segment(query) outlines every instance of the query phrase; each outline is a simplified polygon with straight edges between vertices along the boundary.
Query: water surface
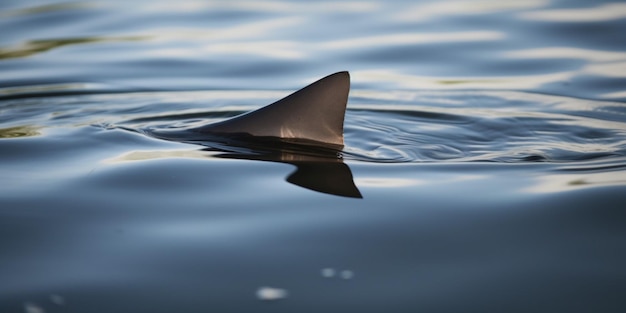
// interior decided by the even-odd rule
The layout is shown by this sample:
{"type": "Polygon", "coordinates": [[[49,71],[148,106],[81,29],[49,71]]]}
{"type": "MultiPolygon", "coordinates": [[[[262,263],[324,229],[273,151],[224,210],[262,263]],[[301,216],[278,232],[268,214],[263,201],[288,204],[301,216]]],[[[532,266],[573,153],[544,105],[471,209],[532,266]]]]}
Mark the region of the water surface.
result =
{"type": "Polygon", "coordinates": [[[0,3],[0,29],[0,58],[0,308],[1,312],[624,312],[626,305],[625,205],[626,197],[626,7],[618,1],[423,1],[297,2],[187,1],[82,2],[28,1],[0,3]],[[318,150],[292,145],[243,145],[207,140],[193,141],[157,136],[164,130],[184,130],[224,119],[266,105],[323,76],[341,70],[350,70],[353,84],[345,122],[345,147],[340,150],[318,150]]]}

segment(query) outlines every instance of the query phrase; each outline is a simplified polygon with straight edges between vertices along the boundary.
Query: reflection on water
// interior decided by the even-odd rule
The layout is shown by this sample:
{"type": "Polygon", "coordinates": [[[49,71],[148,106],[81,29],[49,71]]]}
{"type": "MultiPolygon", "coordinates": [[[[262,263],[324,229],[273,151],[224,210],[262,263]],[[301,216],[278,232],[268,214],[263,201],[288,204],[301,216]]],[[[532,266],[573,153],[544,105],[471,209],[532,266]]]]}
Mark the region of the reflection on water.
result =
{"type": "Polygon", "coordinates": [[[336,3],[271,1],[259,3],[247,1],[210,2],[190,1],[127,2],[115,1],[97,4],[77,2],[39,6],[24,4],[15,8],[8,8],[0,18],[0,28],[13,30],[1,41],[0,85],[24,86],[65,82],[112,82],[121,87],[160,89],[272,89],[282,86],[295,88],[313,78],[340,70],[351,70],[356,88],[411,89],[450,89],[467,88],[534,91],[596,99],[624,100],[626,52],[623,38],[624,4],[610,1],[558,3],[546,0],[515,2],[508,1],[475,0],[408,3],[404,1],[379,1],[336,3]],[[62,53],[41,54],[57,47],[65,47],[62,53]],[[92,49],[81,48],[97,43],[92,49]],[[43,30],[38,21],[46,24],[43,30]],[[117,45],[122,40],[128,45],[117,45]]]}
{"type": "Polygon", "coordinates": [[[35,97],[37,96],[41,97],[58,95],[79,94],[85,94],[90,92],[90,90],[102,90],[104,85],[91,83],[70,83],[68,84],[51,84],[27,86],[0,88],[0,99],[4,100],[35,97]]]}
{"type": "Polygon", "coordinates": [[[624,160],[618,161],[617,160],[611,161],[601,160],[584,165],[570,166],[562,166],[549,175],[540,175],[535,178],[535,184],[525,189],[525,192],[541,194],[545,194],[561,192],[570,192],[579,189],[609,187],[626,186],[626,171],[624,168],[624,160]]]}
{"type": "Polygon", "coordinates": [[[362,198],[360,191],[354,182],[352,173],[348,165],[344,163],[339,159],[327,157],[322,157],[298,155],[282,151],[278,151],[274,153],[257,155],[225,153],[217,156],[219,157],[241,159],[247,159],[288,163],[296,166],[296,170],[287,176],[286,181],[304,188],[324,193],[353,198],[362,198]]]}
{"type": "Polygon", "coordinates": [[[595,7],[590,7],[566,9],[562,9],[540,10],[522,13],[520,18],[531,20],[547,22],[569,22],[573,23],[598,22],[616,20],[626,18],[626,4],[622,3],[609,3],[605,4],[601,4],[595,7]]]}
{"type": "Polygon", "coordinates": [[[39,128],[35,126],[29,125],[23,125],[25,126],[20,126],[5,128],[0,128],[0,138],[6,138],[25,137],[36,136],[40,135],[39,128]]]}
{"type": "Polygon", "coordinates": [[[103,160],[103,163],[108,164],[112,164],[124,162],[141,161],[165,158],[165,159],[172,158],[207,158],[214,157],[218,152],[203,150],[152,150],[148,151],[130,151],[109,159],[103,160]]]}
{"type": "MultiPolygon", "coordinates": [[[[214,148],[208,148],[200,150],[169,150],[133,151],[105,160],[104,163],[111,164],[130,161],[142,161],[156,159],[185,158],[221,158],[277,162],[294,165],[297,169],[286,177],[286,181],[295,185],[308,189],[328,194],[356,198],[363,198],[354,182],[352,173],[348,165],[336,157],[335,153],[331,151],[324,154],[308,155],[287,150],[277,148],[269,150],[252,150],[247,153],[240,153],[214,148]]],[[[247,175],[244,173],[237,173],[237,175],[247,175]]]]}
{"type": "Polygon", "coordinates": [[[53,39],[39,40],[33,40],[23,43],[16,47],[0,48],[0,59],[6,59],[27,57],[36,54],[46,52],[53,49],[65,46],[91,43],[106,42],[137,41],[147,39],[147,37],[137,36],[132,37],[128,36],[126,37],[100,37],[78,38],[53,39]]]}
{"type": "Polygon", "coordinates": [[[576,188],[585,188],[607,186],[622,186],[626,185],[626,173],[625,169],[620,171],[616,171],[600,173],[596,173],[590,172],[578,174],[564,175],[552,175],[540,178],[537,179],[537,184],[525,190],[528,192],[535,193],[552,193],[557,192],[570,191],[576,188]]]}
{"type": "Polygon", "coordinates": [[[404,9],[404,11],[393,16],[400,20],[410,22],[423,22],[429,20],[434,20],[446,17],[453,16],[480,15],[495,13],[500,13],[510,11],[520,11],[545,7],[551,2],[546,0],[512,1],[488,1],[480,0],[478,1],[452,1],[426,2],[421,4],[417,4],[404,9]]]}
{"type": "Polygon", "coordinates": [[[497,40],[503,38],[504,34],[492,31],[477,31],[473,32],[437,33],[426,34],[428,33],[412,33],[404,34],[384,35],[369,37],[365,37],[327,42],[318,47],[320,48],[334,50],[342,50],[361,49],[374,47],[378,47],[382,45],[389,46],[397,46],[423,44],[425,45],[437,43],[453,42],[476,41],[482,41],[497,40]]]}
{"type": "Polygon", "coordinates": [[[5,9],[0,12],[0,18],[4,18],[17,16],[24,15],[35,15],[43,13],[53,12],[58,11],[65,11],[83,8],[86,8],[93,5],[86,2],[77,2],[65,2],[48,4],[32,6],[22,8],[14,9],[5,9]]]}

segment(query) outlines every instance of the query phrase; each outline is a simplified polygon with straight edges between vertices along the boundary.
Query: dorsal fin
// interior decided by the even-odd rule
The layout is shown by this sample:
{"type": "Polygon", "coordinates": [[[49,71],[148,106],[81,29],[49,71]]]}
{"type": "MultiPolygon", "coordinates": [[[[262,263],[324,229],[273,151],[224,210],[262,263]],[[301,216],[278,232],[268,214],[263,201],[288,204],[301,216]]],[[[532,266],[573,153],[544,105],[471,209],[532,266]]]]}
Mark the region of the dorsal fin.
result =
{"type": "Polygon", "coordinates": [[[201,127],[196,131],[220,134],[248,134],[254,136],[265,136],[292,139],[302,139],[327,144],[343,146],[343,126],[350,84],[350,77],[348,72],[339,72],[323,78],[295,92],[284,98],[257,110],[240,115],[228,120],[201,127]]]}

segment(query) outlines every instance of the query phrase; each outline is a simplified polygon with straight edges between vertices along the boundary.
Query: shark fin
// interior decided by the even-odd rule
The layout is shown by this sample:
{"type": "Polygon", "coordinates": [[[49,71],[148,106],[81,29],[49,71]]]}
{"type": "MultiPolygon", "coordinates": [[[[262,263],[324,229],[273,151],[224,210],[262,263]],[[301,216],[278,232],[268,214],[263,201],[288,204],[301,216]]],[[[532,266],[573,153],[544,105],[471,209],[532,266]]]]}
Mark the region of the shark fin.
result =
{"type": "Polygon", "coordinates": [[[339,72],[323,78],[301,89],[278,101],[254,111],[249,112],[221,122],[201,127],[195,130],[203,133],[224,134],[245,134],[253,136],[275,137],[295,140],[299,139],[332,145],[343,146],[343,126],[350,84],[350,77],[348,72],[339,72]]]}

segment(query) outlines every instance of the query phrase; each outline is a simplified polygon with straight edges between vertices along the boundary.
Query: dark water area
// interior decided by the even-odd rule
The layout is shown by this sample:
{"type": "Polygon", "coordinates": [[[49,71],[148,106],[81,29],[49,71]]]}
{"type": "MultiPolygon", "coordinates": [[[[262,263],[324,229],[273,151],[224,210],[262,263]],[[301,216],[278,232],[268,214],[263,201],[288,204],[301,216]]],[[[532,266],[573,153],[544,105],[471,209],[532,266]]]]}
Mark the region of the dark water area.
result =
{"type": "Polygon", "coordinates": [[[118,1],[96,2],[8,1],[0,3],[0,278],[0,312],[625,312],[626,306],[626,56],[626,4],[614,1],[395,1],[325,2],[313,1],[118,1]],[[245,143],[166,137],[162,133],[191,129],[261,107],[325,75],[349,69],[353,81],[345,121],[345,146],[341,149],[316,149],[295,144],[245,143]]]}

